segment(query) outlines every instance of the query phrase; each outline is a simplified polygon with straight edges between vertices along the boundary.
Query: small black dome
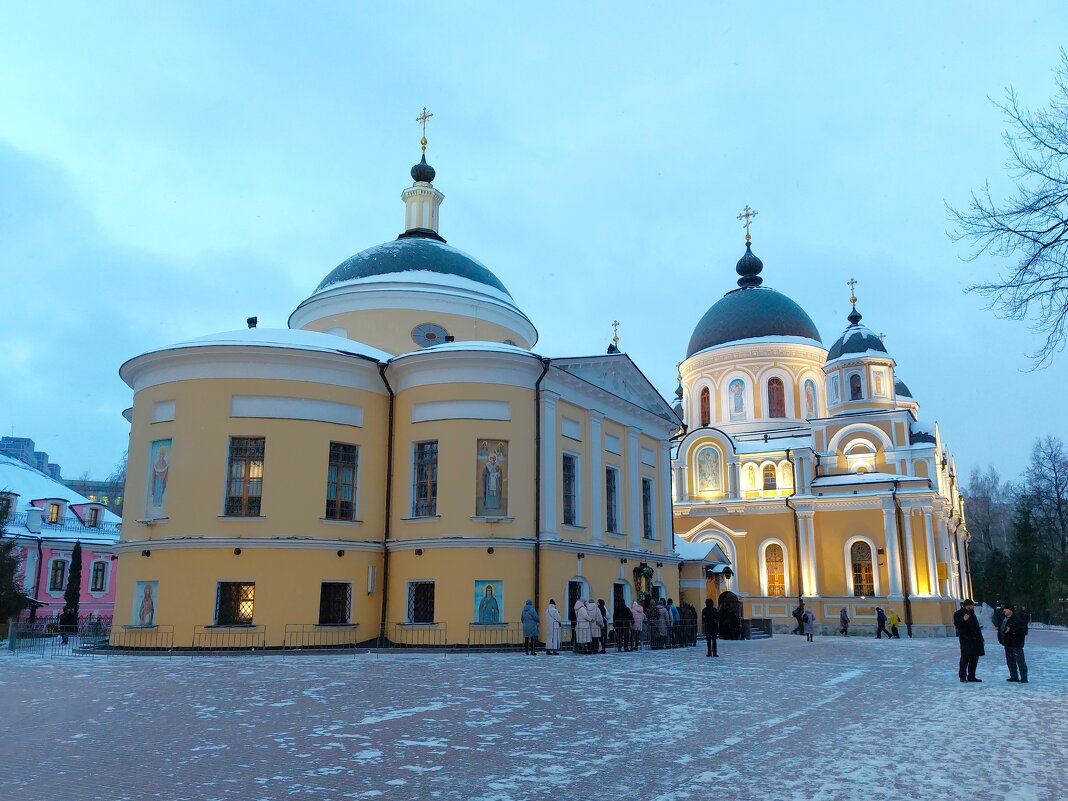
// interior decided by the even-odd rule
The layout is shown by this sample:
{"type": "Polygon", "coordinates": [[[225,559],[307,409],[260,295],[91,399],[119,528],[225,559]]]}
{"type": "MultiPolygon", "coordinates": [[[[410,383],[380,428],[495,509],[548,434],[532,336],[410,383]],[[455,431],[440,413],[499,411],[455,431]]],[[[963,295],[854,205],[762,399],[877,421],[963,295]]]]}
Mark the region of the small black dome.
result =
{"type": "Polygon", "coordinates": [[[411,170],[411,177],[417,182],[424,182],[429,183],[433,181],[436,175],[435,169],[426,162],[425,153],[423,153],[420,163],[413,166],[411,170]]]}
{"type": "Polygon", "coordinates": [[[908,387],[902,380],[895,378],[894,386],[895,394],[896,396],[914,399],[912,394],[908,387]]]}
{"type": "MultiPolygon", "coordinates": [[[[859,355],[872,352],[889,356],[881,338],[868,328],[855,321],[851,324],[832,346],[828,354],[827,362],[852,355],[859,355]]],[[[860,319],[860,314],[856,312],[855,306],[853,312],[848,316],[851,321],[860,319]]]]}
{"type": "Polygon", "coordinates": [[[769,336],[805,338],[820,343],[820,335],[813,321],[797,303],[773,289],[759,286],[751,286],[734,290],[728,293],[707,311],[694,330],[687,349],[687,358],[702,350],[734,341],[769,336]]]}
{"type": "Polygon", "coordinates": [[[746,243],[746,251],[742,258],[736,263],[736,271],[741,277],[737,282],[740,287],[755,287],[762,284],[764,280],[758,276],[763,268],[763,263],[751,250],[751,244],[748,240],[746,243]]]}

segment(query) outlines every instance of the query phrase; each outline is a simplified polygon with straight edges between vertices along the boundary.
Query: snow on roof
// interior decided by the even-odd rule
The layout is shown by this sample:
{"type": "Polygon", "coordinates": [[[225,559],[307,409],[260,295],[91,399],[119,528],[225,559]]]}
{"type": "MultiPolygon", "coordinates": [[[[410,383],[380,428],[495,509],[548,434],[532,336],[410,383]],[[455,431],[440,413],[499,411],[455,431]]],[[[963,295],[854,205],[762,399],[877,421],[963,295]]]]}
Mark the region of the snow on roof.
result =
{"type": "Polygon", "coordinates": [[[532,352],[521,347],[497,342],[472,340],[470,341],[462,341],[446,342],[406,353],[397,357],[412,355],[417,353],[436,352],[474,351],[509,353],[537,358],[532,352]]]}
{"type": "Polygon", "coordinates": [[[893,361],[892,357],[886,352],[869,348],[861,352],[856,352],[844,353],[839,357],[827,361],[825,365],[829,365],[845,361],[850,361],[863,358],[877,358],[886,361],[893,361]]]}
{"type": "Polygon", "coordinates": [[[754,337],[736,340],[705,348],[692,354],[689,358],[719,349],[741,345],[766,343],[781,344],[796,344],[813,346],[825,351],[826,349],[822,342],[805,337],[782,335],[766,335],[764,336],[754,337]]]}
{"type": "Polygon", "coordinates": [[[313,293],[312,298],[323,294],[335,292],[340,289],[363,286],[374,286],[378,288],[383,285],[412,284],[430,291],[435,291],[444,288],[460,291],[464,294],[474,293],[488,297],[514,308],[515,304],[511,296],[493,286],[458,275],[427,270],[406,270],[396,272],[367,276],[333,283],[313,293]]]}
{"type": "Polygon", "coordinates": [[[300,329],[251,328],[212,334],[169,345],[159,349],[161,351],[195,347],[226,346],[247,346],[270,347],[328,352],[365,356],[384,363],[391,358],[390,354],[355,340],[330,334],[300,329]]]}
{"type": "Polygon", "coordinates": [[[926,481],[926,479],[909,476],[876,472],[856,473],[838,475],[822,476],[815,479],[810,483],[814,487],[837,486],[856,484],[865,484],[901,481],[926,481]]]}
{"type": "Polygon", "coordinates": [[[752,440],[740,440],[734,437],[735,452],[739,454],[750,454],[789,449],[812,448],[812,438],[811,433],[799,436],[783,437],[770,437],[766,443],[762,437],[752,440]]]}

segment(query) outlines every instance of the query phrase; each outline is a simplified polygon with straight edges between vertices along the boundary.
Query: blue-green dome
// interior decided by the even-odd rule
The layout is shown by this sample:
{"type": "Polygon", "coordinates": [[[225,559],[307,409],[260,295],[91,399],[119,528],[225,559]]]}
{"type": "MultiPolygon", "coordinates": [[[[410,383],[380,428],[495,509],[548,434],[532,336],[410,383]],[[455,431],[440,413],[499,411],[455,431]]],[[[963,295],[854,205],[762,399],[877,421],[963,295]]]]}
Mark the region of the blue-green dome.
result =
{"type": "Polygon", "coordinates": [[[687,349],[687,358],[707,348],[736,341],[770,336],[804,338],[820,344],[820,335],[813,321],[797,303],[773,289],[760,286],[749,286],[729,292],[706,312],[694,330],[687,349]]]}
{"type": "Polygon", "coordinates": [[[394,280],[414,279],[417,272],[431,273],[463,279],[497,290],[511,300],[511,296],[500,280],[479,261],[439,239],[426,235],[408,235],[361,251],[340,264],[318,285],[317,292],[345,282],[376,277],[396,276],[394,280]]]}

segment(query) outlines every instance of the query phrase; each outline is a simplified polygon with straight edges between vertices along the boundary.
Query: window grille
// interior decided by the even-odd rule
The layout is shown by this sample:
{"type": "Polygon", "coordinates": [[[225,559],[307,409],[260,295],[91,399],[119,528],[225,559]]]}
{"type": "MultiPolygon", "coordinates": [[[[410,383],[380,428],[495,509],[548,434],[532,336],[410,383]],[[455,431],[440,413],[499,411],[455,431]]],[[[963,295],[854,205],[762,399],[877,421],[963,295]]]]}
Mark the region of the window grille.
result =
{"type": "Polygon", "coordinates": [[[225,516],[259,516],[261,512],[261,504],[265,443],[265,438],[231,437],[230,442],[227,490],[225,516]]]}
{"type": "Polygon", "coordinates": [[[866,542],[858,541],[852,545],[850,550],[853,581],[853,596],[858,597],[866,597],[875,595],[874,582],[874,574],[871,548],[866,542]]]}
{"type": "Polygon", "coordinates": [[[53,525],[59,522],[60,504],[49,504],[48,523],[53,525]]]}
{"type": "Polygon", "coordinates": [[[64,560],[57,560],[53,561],[50,573],[49,586],[49,591],[64,591],[65,585],[67,562],[64,560]]]}
{"type": "Polygon", "coordinates": [[[434,581],[417,581],[408,583],[408,621],[412,623],[434,623],[434,581]]]}
{"type": "Polygon", "coordinates": [[[255,583],[222,582],[218,584],[216,611],[216,624],[222,626],[230,626],[251,625],[253,621],[255,583]]]}
{"type": "Polygon", "coordinates": [[[106,564],[98,561],[93,563],[92,568],[90,589],[94,592],[105,592],[106,564]]]}
{"type": "Polygon", "coordinates": [[[351,584],[336,582],[322,582],[321,587],[319,621],[319,625],[344,625],[350,622],[352,592],[351,584]]]}
{"type": "Polygon", "coordinates": [[[786,593],[785,582],[785,568],[784,553],[782,547],[777,544],[770,544],[765,551],[765,567],[767,583],[767,596],[772,597],[785,597],[786,593]]]}
{"type": "Polygon", "coordinates": [[[653,495],[653,482],[651,478],[642,477],[642,500],[643,534],[645,539],[655,539],[654,524],[653,495]]]}
{"type": "Polygon", "coordinates": [[[775,466],[768,465],[762,470],[763,484],[763,490],[775,490],[777,487],[777,478],[775,466]]]}
{"type": "Polygon", "coordinates": [[[563,523],[569,525],[577,525],[576,472],[576,458],[568,453],[562,455],[563,523]]]}
{"type": "Polygon", "coordinates": [[[354,445],[331,442],[329,450],[325,519],[350,520],[355,519],[355,501],[358,460],[358,447],[354,445]]]}
{"type": "Polygon", "coordinates": [[[767,389],[768,395],[769,417],[774,418],[782,418],[786,417],[785,393],[783,381],[775,376],[768,381],[767,389]]]}
{"type": "Polygon", "coordinates": [[[573,626],[576,622],[576,616],[575,605],[579,599],[583,598],[584,588],[584,584],[580,581],[569,581],[568,586],[568,593],[567,614],[573,626]]]}
{"type": "Polygon", "coordinates": [[[438,445],[437,441],[415,443],[414,450],[414,479],[412,513],[412,517],[424,517],[436,515],[436,505],[438,462],[438,445]]]}
{"type": "Polygon", "coordinates": [[[606,528],[609,533],[620,533],[619,520],[618,475],[618,471],[612,467],[606,467],[605,477],[606,499],[606,528]]]}

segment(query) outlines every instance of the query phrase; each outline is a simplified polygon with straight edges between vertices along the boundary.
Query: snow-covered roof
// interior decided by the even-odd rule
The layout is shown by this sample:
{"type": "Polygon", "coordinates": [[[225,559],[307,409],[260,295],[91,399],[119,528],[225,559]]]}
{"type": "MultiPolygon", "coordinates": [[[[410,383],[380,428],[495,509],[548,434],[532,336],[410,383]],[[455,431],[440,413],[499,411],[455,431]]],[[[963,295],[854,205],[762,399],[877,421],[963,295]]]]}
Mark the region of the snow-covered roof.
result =
{"type": "Polygon", "coordinates": [[[926,481],[926,479],[920,479],[910,476],[877,472],[869,472],[867,473],[855,473],[838,475],[822,476],[815,479],[811,482],[811,486],[817,487],[840,486],[858,484],[866,484],[901,481],[926,481]]]}
{"type": "Polygon", "coordinates": [[[716,542],[692,542],[679,537],[675,540],[675,551],[685,561],[704,561],[709,554],[717,548],[716,542]]]}
{"type": "Polygon", "coordinates": [[[246,346],[269,347],[337,353],[364,356],[382,362],[388,361],[392,355],[378,349],[355,340],[330,334],[300,329],[247,328],[239,330],[217,333],[180,342],[157,349],[162,351],[198,347],[225,346],[246,346]]]}
{"type": "Polygon", "coordinates": [[[401,354],[395,358],[424,353],[463,352],[468,351],[491,352],[507,353],[537,358],[530,351],[520,347],[497,342],[485,341],[460,341],[456,342],[447,342],[401,354]]]}
{"type": "Polygon", "coordinates": [[[735,452],[739,454],[745,454],[760,453],[790,449],[812,448],[812,437],[809,433],[804,435],[785,437],[770,437],[766,443],[762,437],[751,440],[740,440],[736,437],[732,438],[734,440],[735,452]]]}
{"type": "Polygon", "coordinates": [[[729,347],[752,344],[793,344],[806,345],[825,350],[825,346],[820,341],[805,337],[782,335],[766,335],[735,340],[716,345],[697,351],[687,358],[729,347]]]}
{"type": "Polygon", "coordinates": [[[333,292],[340,289],[372,285],[379,289],[383,284],[389,287],[404,284],[409,284],[435,290],[446,289],[459,290],[464,294],[480,294],[514,307],[514,302],[509,294],[485,283],[462,276],[425,270],[405,270],[400,271],[345,280],[325,286],[315,292],[312,297],[327,292],[333,292]]]}

